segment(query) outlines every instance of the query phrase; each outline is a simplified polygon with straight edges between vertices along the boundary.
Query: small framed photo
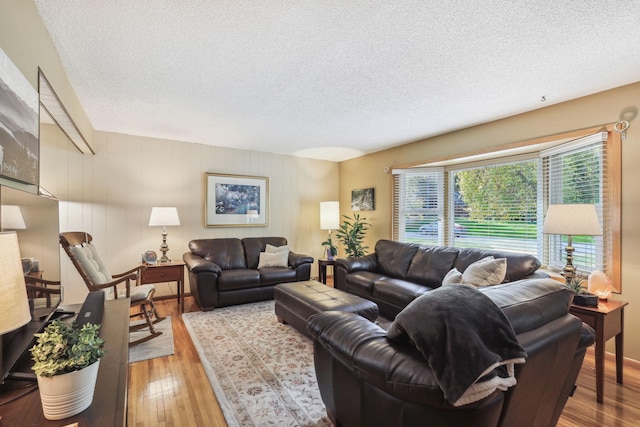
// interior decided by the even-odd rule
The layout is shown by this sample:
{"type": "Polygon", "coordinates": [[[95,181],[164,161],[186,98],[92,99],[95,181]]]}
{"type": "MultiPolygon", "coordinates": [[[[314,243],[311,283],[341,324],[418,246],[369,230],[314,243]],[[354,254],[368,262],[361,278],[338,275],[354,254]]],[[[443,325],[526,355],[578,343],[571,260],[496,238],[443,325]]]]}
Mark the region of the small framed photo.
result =
{"type": "Polygon", "coordinates": [[[368,188],[364,189],[358,189],[352,190],[352,194],[351,211],[371,211],[375,210],[375,197],[374,188],[368,188]]]}
{"type": "Polygon", "coordinates": [[[230,175],[225,174],[205,173],[204,223],[205,227],[244,227],[259,226],[263,227],[268,225],[269,203],[269,177],[230,175]]]}
{"type": "Polygon", "coordinates": [[[147,264],[153,265],[157,263],[157,255],[155,251],[151,250],[147,250],[143,255],[143,261],[147,264]]]}

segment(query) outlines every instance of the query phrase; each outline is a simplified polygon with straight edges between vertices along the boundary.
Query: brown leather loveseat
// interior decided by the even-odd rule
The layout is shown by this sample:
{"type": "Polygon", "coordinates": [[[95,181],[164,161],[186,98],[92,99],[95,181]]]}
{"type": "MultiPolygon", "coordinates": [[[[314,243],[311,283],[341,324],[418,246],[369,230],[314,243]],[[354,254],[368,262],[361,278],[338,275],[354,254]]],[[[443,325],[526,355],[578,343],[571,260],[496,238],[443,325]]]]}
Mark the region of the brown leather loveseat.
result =
{"type": "MultiPolygon", "coordinates": [[[[594,331],[568,312],[574,294],[563,284],[547,278],[526,280],[483,288],[479,291],[490,298],[494,310],[501,310],[512,326],[518,342],[526,353],[526,361],[515,365],[516,384],[504,391],[495,389],[479,400],[456,407],[445,398],[441,378],[432,367],[433,357],[427,358],[410,339],[404,340],[391,339],[382,327],[356,314],[331,311],[315,314],[309,318],[308,329],[314,339],[314,359],[319,388],[329,416],[336,426],[350,427],[405,426],[472,426],[531,427],[554,426],[574,386],[586,349],[594,340],[594,331]]],[[[430,350],[432,355],[444,351],[445,364],[466,356],[472,365],[477,357],[467,345],[444,346],[430,350]]],[[[435,325],[422,323],[416,318],[413,326],[428,334],[436,334],[466,314],[462,310],[456,311],[457,300],[453,300],[450,317],[435,325]]],[[[468,287],[464,285],[450,285],[421,297],[423,301],[452,287],[468,287]]]]}
{"type": "Polygon", "coordinates": [[[289,250],[282,265],[274,266],[260,266],[261,257],[269,245],[273,248],[281,248],[287,245],[287,240],[282,237],[257,237],[244,239],[228,238],[196,239],[189,242],[189,251],[182,256],[188,269],[190,288],[199,306],[204,310],[210,310],[219,307],[273,299],[273,287],[280,283],[309,280],[313,257],[295,253],[289,250]]]}

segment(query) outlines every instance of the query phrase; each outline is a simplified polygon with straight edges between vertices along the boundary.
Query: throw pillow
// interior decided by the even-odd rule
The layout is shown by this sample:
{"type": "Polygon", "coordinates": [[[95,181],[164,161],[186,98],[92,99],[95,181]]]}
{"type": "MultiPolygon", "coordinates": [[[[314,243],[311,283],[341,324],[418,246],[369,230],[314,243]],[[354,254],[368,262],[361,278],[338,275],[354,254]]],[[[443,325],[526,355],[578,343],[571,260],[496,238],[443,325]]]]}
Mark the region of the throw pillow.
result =
{"type": "Polygon", "coordinates": [[[507,262],[506,258],[494,259],[493,255],[472,263],[462,274],[462,283],[469,284],[477,287],[494,285],[502,283],[506,274],[507,262]]]}
{"type": "Polygon", "coordinates": [[[463,283],[463,275],[455,268],[453,268],[446,274],[442,281],[442,286],[446,285],[459,284],[463,283]]]}
{"type": "Polygon", "coordinates": [[[288,267],[288,251],[282,251],[274,253],[264,252],[260,252],[259,258],[258,269],[266,267],[288,267]]]}
{"type": "Polygon", "coordinates": [[[265,252],[270,253],[287,252],[287,254],[290,250],[288,246],[287,245],[279,246],[279,247],[268,244],[267,243],[265,250],[265,252]]]}

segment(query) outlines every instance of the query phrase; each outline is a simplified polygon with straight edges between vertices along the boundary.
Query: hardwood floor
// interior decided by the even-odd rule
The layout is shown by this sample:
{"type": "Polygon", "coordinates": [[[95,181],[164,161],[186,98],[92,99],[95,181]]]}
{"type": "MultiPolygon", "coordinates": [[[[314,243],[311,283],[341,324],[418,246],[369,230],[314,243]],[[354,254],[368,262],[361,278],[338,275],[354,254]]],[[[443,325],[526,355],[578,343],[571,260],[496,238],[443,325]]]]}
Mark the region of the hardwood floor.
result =
{"type": "MultiPolygon", "coordinates": [[[[227,426],[223,415],[180,315],[177,303],[174,298],[157,302],[158,310],[164,315],[172,315],[175,350],[175,355],[130,364],[129,371],[128,406],[128,421],[130,426],[227,426]]],[[[605,366],[605,377],[604,404],[597,404],[595,393],[595,373],[593,351],[588,351],[577,382],[578,388],[565,407],[558,427],[638,426],[640,418],[640,370],[636,364],[625,365],[623,386],[615,382],[615,365],[612,358],[607,358],[605,366]]],[[[185,312],[199,310],[192,298],[185,298],[185,312]]]]}

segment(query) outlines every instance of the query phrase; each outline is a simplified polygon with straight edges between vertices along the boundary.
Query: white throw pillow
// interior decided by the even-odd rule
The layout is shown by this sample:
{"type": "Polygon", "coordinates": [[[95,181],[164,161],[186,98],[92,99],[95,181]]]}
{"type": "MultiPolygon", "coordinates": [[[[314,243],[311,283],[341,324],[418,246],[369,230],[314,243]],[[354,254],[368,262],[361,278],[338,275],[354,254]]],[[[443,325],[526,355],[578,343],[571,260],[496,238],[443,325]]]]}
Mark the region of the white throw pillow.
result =
{"type": "Polygon", "coordinates": [[[288,267],[288,251],[282,251],[274,253],[265,252],[261,252],[259,257],[259,261],[258,268],[271,267],[288,267]]]}
{"type": "Polygon", "coordinates": [[[287,254],[290,250],[290,249],[287,245],[279,246],[279,247],[268,244],[267,243],[265,250],[265,252],[270,253],[287,252],[287,254]]]}
{"type": "Polygon", "coordinates": [[[453,268],[446,274],[442,281],[442,285],[444,286],[445,285],[460,284],[462,283],[463,275],[455,268],[453,268]]]}
{"type": "Polygon", "coordinates": [[[493,259],[495,258],[493,256],[489,256],[473,263],[466,268],[462,275],[462,283],[469,284],[477,287],[494,285],[502,283],[506,274],[507,262],[506,258],[493,259]]]}

